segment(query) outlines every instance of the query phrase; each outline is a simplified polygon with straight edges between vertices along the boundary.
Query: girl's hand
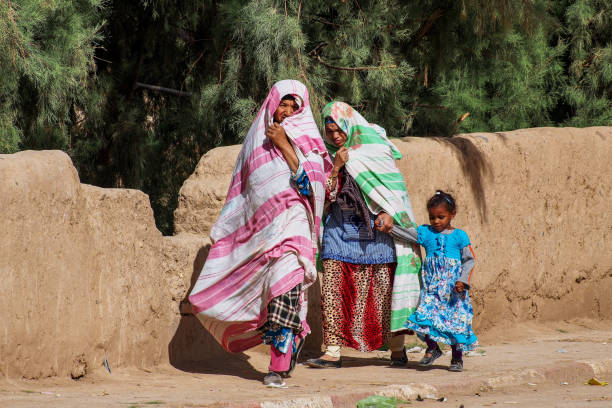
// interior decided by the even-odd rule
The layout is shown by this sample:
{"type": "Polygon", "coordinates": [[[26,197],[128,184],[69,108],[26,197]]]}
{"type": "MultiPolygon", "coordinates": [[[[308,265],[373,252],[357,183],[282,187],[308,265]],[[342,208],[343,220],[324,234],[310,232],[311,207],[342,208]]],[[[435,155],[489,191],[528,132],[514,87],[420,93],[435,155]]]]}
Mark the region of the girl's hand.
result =
{"type": "Polygon", "coordinates": [[[266,135],[276,146],[280,148],[287,147],[289,144],[284,128],[277,123],[273,123],[266,131],[266,135]]]}
{"type": "Polygon", "coordinates": [[[375,227],[378,231],[386,233],[388,233],[392,230],[393,224],[393,218],[388,214],[384,212],[381,212],[375,221],[375,227]]]}
{"type": "Polygon", "coordinates": [[[348,160],[349,159],[348,148],[344,146],[337,150],[334,160],[334,165],[333,172],[338,173],[348,160]]]}
{"type": "Polygon", "coordinates": [[[465,287],[464,288],[464,283],[459,281],[456,281],[455,284],[455,289],[458,293],[462,293],[464,291],[465,287]]]}

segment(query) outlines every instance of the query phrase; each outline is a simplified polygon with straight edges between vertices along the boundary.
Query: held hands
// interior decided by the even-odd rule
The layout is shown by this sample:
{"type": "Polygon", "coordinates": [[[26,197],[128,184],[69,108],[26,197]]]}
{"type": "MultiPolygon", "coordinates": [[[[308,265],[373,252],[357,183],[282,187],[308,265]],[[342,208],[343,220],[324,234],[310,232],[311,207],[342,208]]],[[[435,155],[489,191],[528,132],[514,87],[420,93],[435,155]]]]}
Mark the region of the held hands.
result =
{"type": "Polygon", "coordinates": [[[375,227],[378,231],[386,233],[388,233],[392,230],[393,224],[393,218],[388,214],[384,212],[381,212],[375,221],[375,227]]]}
{"type": "Polygon", "coordinates": [[[282,148],[288,146],[288,142],[285,130],[277,123],[273,123],[266,131],[266,135],[277,147],[282,148]]]}
{"type": "Polygon", "coordinates": [[[348,148],[344,146],[337,150],[334,160],[334,167],[332,172],[336,173],[336,175],[349,159],[348,148]]]}

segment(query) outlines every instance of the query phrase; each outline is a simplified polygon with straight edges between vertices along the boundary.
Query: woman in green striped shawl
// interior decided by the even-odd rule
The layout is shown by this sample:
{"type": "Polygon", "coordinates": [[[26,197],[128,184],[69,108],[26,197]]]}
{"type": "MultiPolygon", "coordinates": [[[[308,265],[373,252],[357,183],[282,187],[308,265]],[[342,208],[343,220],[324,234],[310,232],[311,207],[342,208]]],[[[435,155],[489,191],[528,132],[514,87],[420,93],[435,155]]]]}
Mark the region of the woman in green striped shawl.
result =
{"type": "Polygon", "coordinates": [[[306,361],[309,366],[318,368],[341,367],[340,347],[346,346],[362,351],[373,351],[389,343],[392,364],[398,365],[407,363],[404,347],[404,336],[397,334],[404,329],[405,320],[416,308],[419,296],[419,272],[421,263],[417,248],[402,241],[395,242],[389,233],[394,223],[403,226],[415,226],[412,209],[403,178],[394,161],[402,157],[396,146],[387,138],[384,128],[368,122],[348,104],[341,102],[331,102],[322,111],[325,128],[325,141],[330,154],[334,155],[334,167],[326,185],[329,210],[325,219],[320,256],[323,266],[322,296],[325,355],[320,358],[306,361]]]}

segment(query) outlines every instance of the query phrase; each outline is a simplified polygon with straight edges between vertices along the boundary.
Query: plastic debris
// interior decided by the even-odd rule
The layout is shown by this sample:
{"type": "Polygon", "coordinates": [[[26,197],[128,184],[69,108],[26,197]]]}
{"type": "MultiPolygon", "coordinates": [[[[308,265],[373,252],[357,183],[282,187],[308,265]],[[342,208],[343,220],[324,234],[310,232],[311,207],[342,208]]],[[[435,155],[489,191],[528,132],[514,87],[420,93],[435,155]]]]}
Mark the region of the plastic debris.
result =
{"type": "Polygon", "coordinates": [[[472,357],[485,356],[487,355],[486,350],[472,350],[465,352],[464,355],[467,356],[472,357]]]}
{"type": "Polygon", "coordinates": [[[534,383],[530,383],[532,382],[528,383],[528,385],[532,386],[536,386],[538,384],[534,383]]]}
{"type": "Polygon", "coordinates": [[[111,371],[107,358],[105,353],[104,358],[104,362],[103,360],[104,365],[110,375],[111,371]]]}
{"type": "Polygon", "coordinates": [[[397,398],[375,395],[371,395],[366,398],[361,400],[357,402],[357,408],[397,408],[399,403],[406,403],[406,401],[395,399],[397,398]]]}
{"type": "Polygon", "coordinates": [[[440,397],[442,398],[438,398],[437,401],[440,402],[446,402],[447,400],[447,398],[445,397],[440,397]]]}
{"type": "Polygon", "coordinates": [[[567,382],[562,382],[559,384],[564,386],[565,385],[569,385],[569,383],[567,382]]]}
{"type": "Polygon", "coordinates": [[[557,353],[567,353],[567,350],[565,349],[561,349],[557,350],[557,353]]]}
{"type": "Polygon", "coordinates": [[[595,378],[591,378],[584,384],[589,385],[591,385],[604,386],[609,384],[605,381],[602,381],[595,378]]]}
{"type": "Polygon", "coordinates": [[[416,346],[411,348],[405,351],[408,353],[419,353],[423,351],[424,350],[423,348],[419,346],[416,346]]]}

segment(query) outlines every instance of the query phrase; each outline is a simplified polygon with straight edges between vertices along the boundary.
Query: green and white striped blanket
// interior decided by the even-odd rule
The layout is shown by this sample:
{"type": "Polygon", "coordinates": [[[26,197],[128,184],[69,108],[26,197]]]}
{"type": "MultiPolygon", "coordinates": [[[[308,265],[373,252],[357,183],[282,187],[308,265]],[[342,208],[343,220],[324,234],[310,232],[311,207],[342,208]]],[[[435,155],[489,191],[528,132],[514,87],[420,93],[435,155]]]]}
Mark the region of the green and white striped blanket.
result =
{"type": "MultiPolygon", "coordinates": [[[[343,102],[331,102],[325,106],[322,112],[323,119],[330,117],[348,136],[345,146],[349,148],[349,159],[345,166],[350,175],[355,179],[371,212],[377,214],[383,211],[392,216],[396,224],[406,227],[416,227],[412,207],[403,178],[394,161],[401,159],[402,155],[397,148],[388,138],[384,129],[377,125],[368,123],[360,114],[349,105],[343,102]]],[[[420,252],[418,246],[412,246],[405,241],[394,239],[397,259],[397,266],[394,277],[392,297],[391,332],[404,329],[404,323],[417,307],[420,292],[419,273],[421,266],[420,252]]],[[[326,145],[331,154],[335,154],[338,149],[333,143],[325,138],[326,145]]]]}

